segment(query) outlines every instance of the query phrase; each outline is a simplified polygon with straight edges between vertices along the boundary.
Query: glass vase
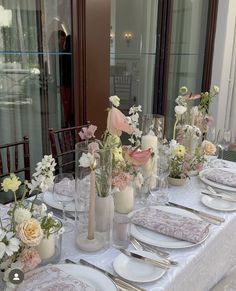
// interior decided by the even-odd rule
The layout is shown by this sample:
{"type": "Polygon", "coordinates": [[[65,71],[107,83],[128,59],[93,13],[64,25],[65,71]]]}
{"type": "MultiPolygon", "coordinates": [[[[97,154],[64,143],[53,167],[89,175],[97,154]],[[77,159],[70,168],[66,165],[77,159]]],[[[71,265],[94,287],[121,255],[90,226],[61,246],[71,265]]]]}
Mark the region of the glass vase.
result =
{"type": "Polygon", "coordinates": [[[89,252],[98,251],[101,249],[106,248],[110,246],[111,239],[112,219],[113,221],[114,207],[113,199],[111,196],[111,187],[112,155],[111,148],[99,148],[97,142],[96,150],[91,152],[91,145],[87,142],[78,142],[75,147],[76,155],[76,194],[75,200],[76,210],[76,244],[80,250],[89,252]],[[81,166],[81,157],[89,154],[92,158],[94,167],[88,166],[87,167],[81,166]]]}
{"type": "Polygon", "coordinates": [[[143,150],[150,148],[151,148],[153,153],[152,158],[150,158],[148,162],[143,166],[144,177],[146,182],[148,186],[148,188],[155,188],[157,183],[156,175],[157,171],[157,167],[158,147],[160,143],[161,143],[163,138],[164,124],[164,116],[155,114],[147,114],[143,116],[142,121],[142,131],[141,146],[143,150]]]}
{"type": "Polygon", "coordinates": [[[62,225],[62,223],[58,218],[54,217],[54,219],[60,227],[53,229],[48,237],[44,237],[41,241],[39,245],[35,247],[38,252],[41,259],[41,260],[40,267],[49,263],[53,263],[54,264],[59,262],[61,257],[61,253],[62,235],[59,234],[59,230],[61,229],[62,225]]]}

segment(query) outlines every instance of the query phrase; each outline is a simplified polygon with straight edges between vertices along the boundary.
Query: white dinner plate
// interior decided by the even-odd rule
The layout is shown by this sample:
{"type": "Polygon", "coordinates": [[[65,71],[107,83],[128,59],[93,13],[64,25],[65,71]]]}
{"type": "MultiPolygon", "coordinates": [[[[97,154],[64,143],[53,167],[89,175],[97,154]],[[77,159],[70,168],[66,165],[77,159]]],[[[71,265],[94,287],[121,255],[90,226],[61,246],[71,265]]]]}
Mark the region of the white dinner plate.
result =
{"type": "MultiPolygon", "coordinates": [[[[206,236],[199,242],[194,244],[194,243],[189,242],[161,234],[142,227],[137,225],[131,224],[131,235],[137,239],[145,243],[155,246],[159,247],[176,249],[183,248],[187,248],[195,246],[203,242],[207,237],[209,233],[209,231],[208,231],[206,236]]],[[[179,208],[167,206],[163,206],[159,205],[160,206],[153,206],[157,209],[159,209],[168,212],[173,213],[187,217],[188,217],[201,220],[198,216],[193,213],[190,212],[179,208]]],[[[139,209],[132,212],[130,212],[128,216],[131,217],[135,212],[141,210],[139,209]]]]}
{"type": "MultiPolygon", "coordinates": [[[[165,274],[166,270],[167,269],[160,268],[154,265],[140,261],[134,258],[129,257],[122,253],[116,257],[113,263],[113,266],[116,273],[123,278],[130,281],[140,283],[151,282],[156,280],[160,278],[165,274]]],[[[148,252],[144,251],[132,251],[138,254],[143,255],[150,258],[157,259],[161,259],[159,256],[153,253],[148,252]]]]}
{"type": "Polygon", "coordinates": [[[219,198],[215,198],[204,195],[202,195],[201,200],[202,203],[206,206],[213,209],[221,211],[232,211],[236,210],[236,202],[227,201],[219,198]]]}
{"type": "MultiPolygon", "coordinates": [[[[62,204],[56,201],[55,200],[53,196],[53,193],[48,191],[47,191],[43,193],[43,201],[50,206],[57,209],[62,210],[62,204]]],[[[76,202],[72,201],[68,203],[65,208],[66,211],[75,211],[75,203],[76,202]]]]}
{"type": "MultiPolygon", "coordinates": [[[[49,265],[39,268],[33,270],[28,273],[26,273],[24,281],[22,282],[16,290],[19,291],[33,291],[54,290],[58,290],[58,286],[56,284],[60,284],[60,287],[64,290],[69,290],[69,288],[74,288],[71,286],[67,286],[69,285],[68,280],[76,280],[81,282],[77,289],[72,289],[78,291],[82,290],[111,291],[117,291],[117,289],[113,282],[106,276],[100,272],[92,268],[85,266],[78,265],[72,264],[60,264],[58,265],[49,265]],[[63,276],[59,273],[55,274],[55,267],[63,271],[63,276]],[[68,274],[70,277],[65,279],[64,273],[68,274]],[[40,275],[43,271],[44,276],[42,279],[42,274],[40,275]],[[50,283],[50,277],[52,278],[50,283]],[[57,279],[54,277],[57,276],[57,279]]],[[[75,284],[73,281],[73,286],[75,284]]]]}
{"type": "Polygon", "coordinates": [[[236,192],[236,188],[221,184],[215,182],[207,179],[205,176],[209,171],[219,170],[219,169],[233,173],[236,173],[236,169],[222,168],[209,168],[202,170],[199,174],[199,178],[206,184],[219,189],[232,192],[236,192]]]}

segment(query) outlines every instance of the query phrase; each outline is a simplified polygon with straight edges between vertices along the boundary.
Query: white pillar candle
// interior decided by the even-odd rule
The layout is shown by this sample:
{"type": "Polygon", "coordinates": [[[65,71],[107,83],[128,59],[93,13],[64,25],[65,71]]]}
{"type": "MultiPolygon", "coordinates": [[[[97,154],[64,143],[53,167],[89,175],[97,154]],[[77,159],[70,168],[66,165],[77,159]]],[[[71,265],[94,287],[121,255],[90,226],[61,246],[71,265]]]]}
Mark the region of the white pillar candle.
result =
{"type": "Polygon", "coordinates": [[[124,214],[128,213],[133,210],[134,200],[134,191],[133,187],[129,186],[128,185],[125,189],[116,193],[115,194],[115,210],[120,213],[124,213],[124,214]]]}
{"type": "Polygon", "coordinates": [[[141,141],[141,146],[143,150],[150,148],[152,149],[153,153],[155,153],[155,156],[150,159],[149,160],[143,167],[144,173],[145,178],[146,178],[150,177],[149,184],[149,186],[151,189],[156,187],[156,175],[155,177],[157,170],[157,155],[156,157],[158,146],[158,140],[157,136],[153,135],[143,135],[141,141]]]}
{"type": "Polygon", "coordinates": [[[53,256],[55,252],[55,236],[56,235],[52,234],[47,238],[43,238],[38,246],[36,246],[36,250],[37,250],[41,259],[47,259],[53,256]]]}

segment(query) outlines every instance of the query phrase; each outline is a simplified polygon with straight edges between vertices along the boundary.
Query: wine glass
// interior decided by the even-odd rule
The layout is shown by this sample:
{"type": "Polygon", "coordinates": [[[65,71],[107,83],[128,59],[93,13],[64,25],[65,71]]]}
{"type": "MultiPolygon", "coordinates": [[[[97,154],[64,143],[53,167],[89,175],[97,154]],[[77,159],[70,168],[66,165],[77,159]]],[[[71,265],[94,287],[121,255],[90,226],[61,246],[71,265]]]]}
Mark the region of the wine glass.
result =
{"type": "Polygon", "coordinates": [[[225,129],[220,129],[217,135],[217,144],[221,151],[220,152],[220,159],[223,160],[223,154],[224,150],[227,150],[229,145],[231,141],[231,135],[232,137],[231,130],[225,129]]]}
{"type": "Polygon", "coordinates": [[[219,148],[217,144],[217,139],[216,128],[214,126],[210,126],[208,130],[206,136],[206,140],[210,142],[215,145],[216,149],[216,151],[210,155],[206,156],[208,157],[208,162],[207,166],[210,167],[220,167],[221,162],[217,160],[217,159],[219,155],[219,148]]]}
{"type": "Polygon", "coordinates": [[[73,230],[73,225],[67,221],[66,214],[66,206],[71,202],[74,200],[75,186],[75,182],[73,174],[69,173],[62,173],[60,174],[59,174],[55,177],[54,182],[53,191],[54,199],[62,205],[63,217],[63,225],[65,229],[65,232],[69,232],[73,230]]]}

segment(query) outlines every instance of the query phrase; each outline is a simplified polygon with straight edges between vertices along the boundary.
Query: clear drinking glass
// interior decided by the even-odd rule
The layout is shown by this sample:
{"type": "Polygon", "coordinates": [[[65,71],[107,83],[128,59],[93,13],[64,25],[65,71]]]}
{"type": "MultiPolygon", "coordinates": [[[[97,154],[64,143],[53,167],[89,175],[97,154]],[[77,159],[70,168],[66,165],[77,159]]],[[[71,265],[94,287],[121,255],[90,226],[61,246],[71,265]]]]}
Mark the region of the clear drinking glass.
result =
{"type": "Polygon", "coordinates": [[[232,137],[231,130],[225,129],[220,129],[217,135],[217,144],[221,151],[220,152],[220,159],[223,160],[223,154],[224,150],[227,150],[229,145],[231,141],[231,135],[232,137]]]}
{"type": "Polygon", "coordinates": [[[215,153],[207,156],[207,162],[208,160],[207,166],[210,167],[220,167],[218,166],[222,163],[218,160],[217,159],[219,155],[219,148],[217,144],[217,132],[215,127],[214,126],[210,126],[208,129],[206,136],[206,140],[210,142],[216,146],[216,150],[215,153]]]}
{"type": "Polygon", "coordinates": [[[150,195],[148,197],[148,203],[151,204],[163,204],[167,203],[169,199],[168,194],[168,178],[170,171],[170,161],[171,157],[170,153],[169,148],[164,146],[165,145],[160,145],[159,150],[157,161],[157,162],[156,183],[152,185],[149,187],[149,191],[150,195]]]}
{"type": "Polygon", "coordinates": [[[62,173],[60,174],[59,174],[55,177],[54,182],[53,191],[54,199],[62,205],[63,215],[63,227],[65,228],[65,232],[69,232],[73,230],[73,224],[68,221],[66,217],[66,207],[70,202],[74,200],[75,188],[75,181],[74,177],[72,173],[62,173]]]}

